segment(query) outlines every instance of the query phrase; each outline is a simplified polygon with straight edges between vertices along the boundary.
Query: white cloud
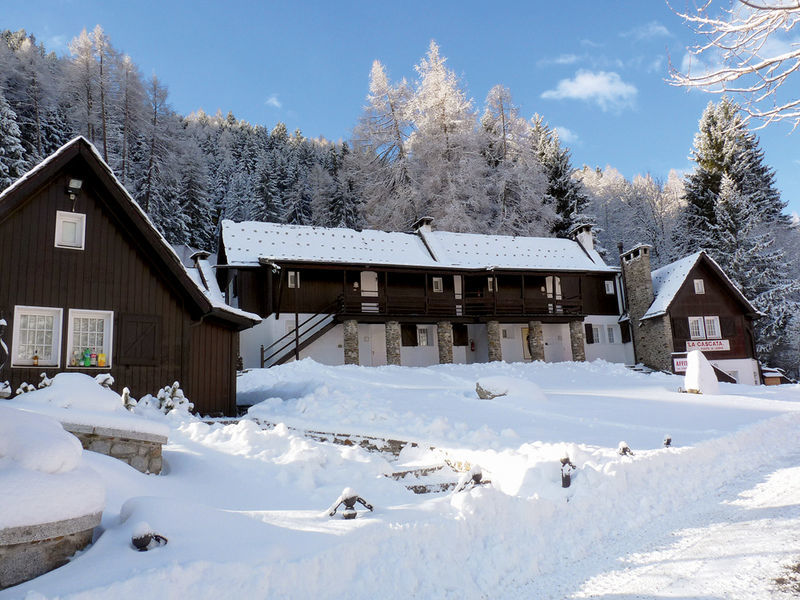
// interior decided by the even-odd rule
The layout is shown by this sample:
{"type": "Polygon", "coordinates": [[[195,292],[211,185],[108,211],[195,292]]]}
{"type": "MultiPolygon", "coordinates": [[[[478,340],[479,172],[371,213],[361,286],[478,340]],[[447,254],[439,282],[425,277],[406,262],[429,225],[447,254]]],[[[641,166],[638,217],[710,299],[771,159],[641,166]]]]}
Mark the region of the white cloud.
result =
{"type": "Polygon", "coordinates": [[[637,40],[641,40],[650,39],[658,37],[670,37],[672,34],[665,26],[656,21],[652,21],[646,24],[636,27],[626,32],[619,34],[623,37],[631,37],[637,40]]]}
{"type": "Polygon", "coordinates": [[[278,109],[282,108],[282,104],[278,98],[277,94],[271,94],[264,103],[267,105],[278,109]]]}
{"type": "Polygon", "coordinates": [[[559,81],[555,89],[545,91],[540,97],[547,99],[573,99],[596,103],[604,111],[619,110],[634,103],[638,90],[634,85],[624,82],[616,72],[579,70],[573,79],[563,79],[559,81]]]}
{"type": "Polygon", "coordinates": [[[594,48],[598,48],[603,46],[603,44],[602,43],[594,42],[593,40],[587,39],[582,39],[580,42],[581,45],[587,47],[594,48]]]}
{"type": "Polygon", "coordinates": [[[45,46],[48,51],[57,52],[55,53],[64,52],[67,50],[67,36],[62,34],[63,35],[55,35],[48,37],[45,41],[45,46]]]}
{"type": "Polygon", "coordinates": [[[538,66],[553,65],[568,65],[573,64],[579,61],[584,57],[574,54],[563,54],[556,57],[550,58],[544,58],[537,61],[538,66]]]}
{"type": "Polygon", "coordinates": [[[579,135],[566,127],[560,126],[556,126],[552,129],[554,129],[558,135],[560,141],[566,144],[574,145],[580,143],[579,135]]]}

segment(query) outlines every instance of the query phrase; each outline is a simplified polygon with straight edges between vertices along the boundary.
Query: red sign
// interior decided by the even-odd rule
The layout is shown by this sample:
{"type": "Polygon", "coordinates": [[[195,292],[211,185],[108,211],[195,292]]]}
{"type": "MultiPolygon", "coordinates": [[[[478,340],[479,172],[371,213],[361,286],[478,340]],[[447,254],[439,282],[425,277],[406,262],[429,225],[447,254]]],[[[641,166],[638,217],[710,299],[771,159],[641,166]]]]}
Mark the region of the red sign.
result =
{"type": "Polygon", "coordinates": [[[691,340],[686,342],[686,351],[699,350],[704,352],[711,351],[730,351],[730,344],[728,339],[721,339],[719,340],[691,340]]]}
{"type": "Polygon", "coordinates": [[[674,368],[674,373],[685,373],[687,368],[688,363],[688,359],[684,357],[684,358],[673,358],[674,368]]]}

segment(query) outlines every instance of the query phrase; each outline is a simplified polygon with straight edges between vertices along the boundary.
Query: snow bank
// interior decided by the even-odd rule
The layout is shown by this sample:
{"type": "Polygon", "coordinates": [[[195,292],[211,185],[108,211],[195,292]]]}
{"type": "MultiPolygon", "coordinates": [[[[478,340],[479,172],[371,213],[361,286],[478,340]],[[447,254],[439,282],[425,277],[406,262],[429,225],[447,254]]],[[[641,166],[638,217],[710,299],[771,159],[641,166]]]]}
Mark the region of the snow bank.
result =
{"type": "Polygon", "coordinates": [[[103,484],[91,469],[81,465],[82,447],[77,438],[63,430],[59,422],[48,417],[22,411],[3,405],[0,409],[0,505],[0,528],[34,525],[78,517],[103,510],[105,493],[103,484]]]}
{"type": "Polygon", "coordinates": [[[700,350],[692,350],[687,355],[687,367],[684,379],[684,384],[687,391],[709,395],[714,395],[719,394],[719,384],[713,367],[700,350]]]}
{"type": "Polygon", "coordinates": [[[169,428],[163,423],[135,416],[124,407],[121,397],[110,389],[102,386],[93,378],[81,373],[58,373],[48,386],[38,390],[18,395],[5,404],[19,409],[35,412],[49,416],[65,424],[69,424],[118,429],[163,436],[168,436],[169,428]]]}

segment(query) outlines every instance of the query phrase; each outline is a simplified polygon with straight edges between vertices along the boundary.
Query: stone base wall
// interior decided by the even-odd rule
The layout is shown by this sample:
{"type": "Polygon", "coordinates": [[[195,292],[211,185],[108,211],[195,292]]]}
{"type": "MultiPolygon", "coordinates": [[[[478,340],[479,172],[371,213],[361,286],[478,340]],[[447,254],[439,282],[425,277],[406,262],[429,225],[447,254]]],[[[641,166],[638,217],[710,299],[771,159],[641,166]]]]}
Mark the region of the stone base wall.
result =
{"type": "Polygon", "coordinates": [[[343,322],[343,337],[344,363],[359,365],[359,350],[358,327],[358,322],[355,320],[347,320],[343,322]]]}
{"type": "Polygon", "coordinates": [[[499,321],[488,321],[487,324],[488,350],[488,359],[490,362],[495,361],[502,361],[501,331],[499,321]]]}
{"type": "Polygon", "coordinates": [[[584,326],[582,321],[576,321],[574,320],[569,322],[570,339],[573,361],[586,361],[584,339],[585,341],[584,330],[584,326]]]}
{"type": "Polygon", "coordinates": [[[160,474],[163,466],[162,455],[162,447],[168,440],[160,436],[151,435],[128,431],[105,428],[63,424],[65,430],[78,437],[84,449],[110,456],[124,462],[142,473],[160,474]]]}
{"type": "Polygon", "coordinates": [[[641,363],[653,369],[670,372],[672,368],[672,333],[671,324],[667,316],[663,316],[640,321],[638,326],[633,324],[634,336],[635,358],[637,363],[641,363]]]}
{"type": "Polygon", "coordinates": [[[540,321],[531,321],[529,324],[529,329],[528,346],[532,361],[544,361],[544,342],[542,324],[540,321]]]}
{"type": "Polygon", "coordinates": [[[386,348],[388,365],[401,365],[401,324],[397,321],[387,321],[385,325],[386,348]]]}
{"type": "Polygon", "coordinates": [[[453,363],[453,327],[451,322],[445,321],[437,322],[437,331],[439,358],[439,364],[449,364],[453,363]]]}
{"type": "Polygon", "coordinates": [[[0,530],[0,590],[25,582],[66,564],[71,556],[91,543],[94,529],[100,522],[101,515],[99,513],[64,521],[33,526],[12,528],[0,530]]]}

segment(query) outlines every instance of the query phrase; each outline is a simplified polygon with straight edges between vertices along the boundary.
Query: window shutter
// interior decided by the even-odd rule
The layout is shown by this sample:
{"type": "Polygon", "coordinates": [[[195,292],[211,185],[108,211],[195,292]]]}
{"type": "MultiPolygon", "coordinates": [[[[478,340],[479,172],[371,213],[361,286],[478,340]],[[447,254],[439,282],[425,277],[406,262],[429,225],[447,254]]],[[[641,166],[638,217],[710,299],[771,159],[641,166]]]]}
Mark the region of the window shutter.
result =
{"type": "Polygon", "coordinates": [[[593,344],[594,342],[593,331],[592,325],[588,323],[584,323],[585,331],[585,340],[587,344],[593,344]]]}
{"type": "Polygon", "coordinates": [[[627,322],[620,323],[621,341],[623,343],[631,343],[631,335],[630,324],[631,323],[627,322]]]}
{"type": "Polygon", "coordinates": [[[720,324],[721,334],[722,338],[731,338],[736,336],[736,319],[733,317],[720,317],[720,324]]]}
{"type": "Polygon", "coordinates": [[[415,324],[411,324],[403,323],[401,326],[401,342],[402,346],[411,347],[418,345],[417,328],[415,324]]]}
{"type": "Polygon", "coordinates": [[[160,333],[161,325],[161,317],[157,315],[145,315],[124,314],[120,315],[120,338],[119,355],[115,358],[119,364],[130,365],[153,366],[158,365],[161,359],[160,346],[161,337],[160,333]]]}
{"type": "Polygon", "coordinates": [[[690,339],[689,324],[687,318],[677,318],[671,320],[672,330],[673,334],[673,338],[686,340],[690,339]]]}

